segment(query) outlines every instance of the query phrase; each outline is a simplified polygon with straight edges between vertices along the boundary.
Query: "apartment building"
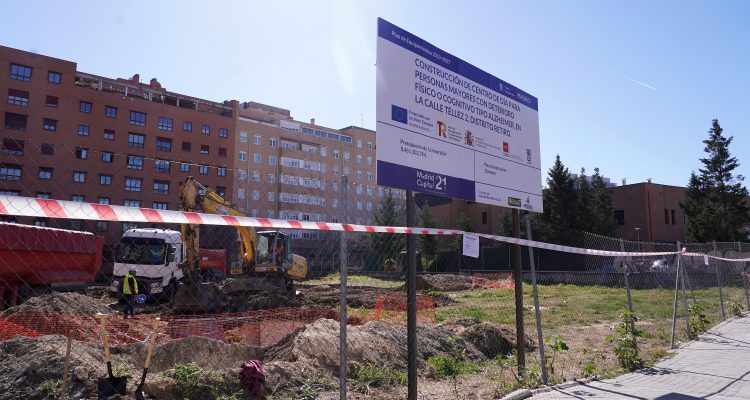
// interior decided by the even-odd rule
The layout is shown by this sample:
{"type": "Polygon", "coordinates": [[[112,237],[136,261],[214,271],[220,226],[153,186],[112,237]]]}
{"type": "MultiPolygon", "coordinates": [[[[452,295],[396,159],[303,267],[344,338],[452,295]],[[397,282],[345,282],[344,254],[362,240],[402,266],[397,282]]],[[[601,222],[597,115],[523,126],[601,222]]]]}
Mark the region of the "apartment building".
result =
{"type": "MultiPolygon", "coordinates": [[[[237,102],[218,103],[166,91],[156,79],[142,84],[138,75],[125,79],[103,77],[78,71],[76,63],[0,46],[0,93],[7,96],[0,104],[4,124],[0,133],[2,152],[0,156],[0,194],[162,209],[178,209],[179,185],[187,176],[195,176],[204,184],[223,194],[233,192],[232,177],[237,102]]],[[[133,224],[112,224],[102,221],[65,221],[62,227],[93,231],[105,236],[108,243],[116,242],[124,229],[130,228],[133,224]]],[[[39,219],[28,223],[61,225],[57,222],[39,219]]]]}

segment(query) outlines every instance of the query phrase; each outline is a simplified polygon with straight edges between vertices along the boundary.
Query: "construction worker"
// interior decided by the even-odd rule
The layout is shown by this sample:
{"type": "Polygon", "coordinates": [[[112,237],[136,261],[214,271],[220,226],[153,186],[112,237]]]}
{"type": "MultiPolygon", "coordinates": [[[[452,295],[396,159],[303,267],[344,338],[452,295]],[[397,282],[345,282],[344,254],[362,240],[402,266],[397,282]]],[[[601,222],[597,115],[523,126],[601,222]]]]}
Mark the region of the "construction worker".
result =
{"type": "Polygon", "coordinates": [[[128,274],[124,275],[122,291],[126,301],[126,304],[123,310],[123,318],[126,319],[130,314],[131,318],[135,318],[135,306],[136,298],[138,295],[138,285],[135,276],[138,270],[134,267],[130,267],[128,274]]]}

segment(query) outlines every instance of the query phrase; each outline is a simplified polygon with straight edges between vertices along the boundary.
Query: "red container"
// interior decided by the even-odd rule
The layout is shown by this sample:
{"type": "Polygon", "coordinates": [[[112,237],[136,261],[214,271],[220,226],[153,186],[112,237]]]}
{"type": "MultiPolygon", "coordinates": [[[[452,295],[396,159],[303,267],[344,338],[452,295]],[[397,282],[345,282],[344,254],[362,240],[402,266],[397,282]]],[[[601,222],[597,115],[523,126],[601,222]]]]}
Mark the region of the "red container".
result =
{"type": "Polygon", "coordinates": [[[201,248],[199,251],[199,268],[201,271],[212,270],[220,271],[226,275],[226,269],[227,259],[226,250],[222,250],[206,249],[201,248]]]}
{"type": "Polygon", "coordinates": [[[55,283],[91,283],[101,268],[102,256],[103,238],[92,233],[11,223],[0,223],[0,290],[4,287],[13,290],[23,283],[30,285],[47,285],[55,283]]]}

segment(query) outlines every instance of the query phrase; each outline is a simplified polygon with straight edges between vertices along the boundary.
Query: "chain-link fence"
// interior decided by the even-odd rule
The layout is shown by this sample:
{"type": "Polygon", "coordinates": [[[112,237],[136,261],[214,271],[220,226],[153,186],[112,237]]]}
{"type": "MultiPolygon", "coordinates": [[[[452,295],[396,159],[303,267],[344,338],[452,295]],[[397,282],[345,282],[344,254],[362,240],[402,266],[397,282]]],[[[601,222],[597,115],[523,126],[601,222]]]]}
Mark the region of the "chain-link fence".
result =
{"type": "MultiPolygon", "coordinates": [[[[323,184],[280,176],[254,181],[245,204],[238,200],[222,205],[211,193],[229,197],[217,184],[198,191],[198,206],[186,204],[187,173],[163,187],[162,182],[116,183],[141,190],[116,194],[90,182],[107,182],[105,168],[94,178],[89,171],[81,185],[49,186],[77,202],[9,196],[0,197],[3,219],[17,222],[0,224],[2,311],[0,318],[0,353],[5,361],[0,377],[1,398],[59,398],[63,384],[70,398],[97,398],[99,379],[108,377],[103,343],[110,345],[114,376],[127,376],[129,392],[138,385],[151,341],[156,344],[144,390],[148,397],[213,398],[251,397],[236,375],[243,360],[262,359],[266,370],[265,393],[275,398],[337,398],[340,361],[339,331],[342,259],[347,273],[347,389],[352,397],[405,398],[407,357],[406,237],[403,194],[340,180],[323,184]],[[276,178],[297,183],[278,187],[276,178]],[[169,211],[180,207],[199,214],[169,211]],[[126,317],[131,305],[136,318],[126,317]],[[308,270],[300,272],[303,258],[308,270]]],[[[524,241],[519,255],[523,277],[523,351],[519,354],[514,273],[515,249],[508,238],[480,234],[480,257],[462,256],[460,231],[414,228],[408,232],[417,235],[418,263],[416,310],[420,398],[496,398],[520,387],[533,387],[591,376],[607,377],[656,362],[677,346],[748,306],[746,264],[750,246],[742,243],[679,244],[634,242],[580,233],[581,249],[524,241]]],[[[70,163],[81,162],[73,148],[70,163]]]]}

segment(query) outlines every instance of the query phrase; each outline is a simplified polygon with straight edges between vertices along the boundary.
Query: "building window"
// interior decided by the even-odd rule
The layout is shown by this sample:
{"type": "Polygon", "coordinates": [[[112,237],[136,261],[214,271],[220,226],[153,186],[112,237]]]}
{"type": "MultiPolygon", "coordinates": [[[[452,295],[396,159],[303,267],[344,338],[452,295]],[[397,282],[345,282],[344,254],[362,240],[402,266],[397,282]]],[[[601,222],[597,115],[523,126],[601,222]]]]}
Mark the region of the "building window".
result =
{"type": "Polygon", "coordinates": [[[168,131],[172,131],[173,129],[173,119],[171,118],[164,117],[158,116],[158,121],[157,128],[161,130],[168,131]]]}
{"type": "Polygon", "coordinates": [[[116,118],[117,116],[117,111],[118,111],[117,107],[106,105],[105,106],[105,117],[112,118],[116,118]]]}
{"type": "Polygon", "coordinates": [[[207,145],[201,145],[200,150],[200,154],[206,155],[209,154],[209,146],[207,145]]]}
{"type": "Polygon", "coordinates": [[[360,184],[359,186],[356,186],[356,192],[359,196],[360,195],[363,193],[363,188],[360,184]]]}
{"type": "Polygon", "coordinates": [[[273,219],[274,217],[275,219],[275,214],[274,210],[268,210],[267,213],[267,218],[273,219]]]}
{"type": "Polygon", "coordinates": [[[186,163],[181,163],[180,166],[180,171],[183,172],[189,172],[190,170],[190,164],[186,163]]]}
{"type": "Polygon", "coordinates": [[[253,179],[253,181],[258,182],[260,182],[260,178],[261,176],[259,172],[255,171],[254,171],[252,175],[253,179]]]}
{"type": "Polygon", "coordinates": [[[126,177],[125,182],[125,191],[138,192],[142,191],[141,190],[142,184],[142,178],[126,177]]]}
{"type": "Polygon", "coordinates": [[[167,138],[163,138],[157,137],[156,142],[156,150],[158,151],[167,152],[171,152],[172,144],[172,140],[167,138]]]}
{"type": "Polygon", "coordinates": [[[367,158],[367,163],[368,165],[372,165],[372,158],[373,157],[369,156],[367,158]]]}
{"type": "Polygon", "coordinates": [[[52,71],[48,71],[48,82],[54,84],[60,84],[61,80],[61,73],[52,71]]]}
{"type": "Polygon", "coordinates": [[[59,106],[59,101],[58,97],[49,95],[46,96],[45,104],[46,106],[56,108],[59,106]]]}
{"type": "Polygon", "coordinates": [[[96,231],[100,232],[104,232],[108,231],[108,222],[106,221],[97,221],[96,224],[96,231]]]}
{"type": "Polygon", "coordinates": [[[257,145],[261,145],[262,137],[261,135],[255,135],[254,138],[254,144],[257,145]]]}
{"type": "Polygon", "coordinates": [[[47,180],[51,180],[53,175],[53,168],[44,167],[40,167],[38,171],[38,179],[47,180]]]}
{"type": "Polygon", "coordinates": [[[259,217],[259,210],[257,209],[252,209],[251,212],[250,216],[255,218],[259,217]]]}
{"type": "Polygon", "coordinates": [[[246,132],[240,132],[240,142],[243,143],[247,143],[248,139],[248,133],[246,132]]]}
{"type": "Polygon", "coordinates": [[[41,227],[46,227],[47,225],[47,219],[39,218],[35,218],[34,222],[34,226],[41,227]]]}
{"type": "Polygon", "coordinates": [[[361,164],[363,159],[363,156],[358,154],[357,156],[356,154],[356,162],[357,164],[361,164]]]}
{"type": "Polygon", "coordinates": [[[204,165],[199,165],[199,174],[204,175],[208,174],[208,166],[204,165]]]}
{"type": "Polygon", "coordinates": [[[350,175],[350,171],[349,167],[344,167],[343,174],[343,176],[348,176],[350,175]]]}
{"type": "Polygon", "coordinates": [[[111,204],[111,199],[108,197],[99,197],[98,200],[98,204],[104,205],[108,205],[111,204]]]}
{"type": "Polygon", "coordinates": [[[222,177],[226,176],[226,167],[221,167],[217,168],[217,175],[222,177]]]}
{"type": "Polygon", "coordinates": [[[141,204],[140,200],[136,200],[126,199],[125,201],[124,199],[123,205],[126,207],[140,207],[141,205],[141,204]]]}
{"type": "Polygon", "coordinates": [[[665,224],[669,225],[669,211],[668,209],[664,209],[664,218],[665,224]]]}
{"type": "Polygon", "coordinates": [[[322,157],[326,157],[327,155],[327,148],[325,147],[321,147],[320,152],[320,153],[322,157]]]}
{"type": "Polygon", "coordinates": [[[671,212],[671,221],[672,225],[676,225],[676,210],[672,209],[671,212]]]}
{"type": "MultiPolygon", "coordinates": [[[[277,144],[277,138],[273,137],[269,138],[269,147],[274,148],[276,148],[277,144]]],[[[296,145],[294,148],[296,149],[296,145]]]]}
{"type": "Polygon", "coordinates": [[[25,115],[6,112],[5,115],[5,128],[14,130],[25,131],[26,129],[28,115],[25,115]]]}
{"type": "Polygon", "coordinates": [[[155,194],[162,194],[166,195],[169,194],[169,182],[165,181],[163,181],[155,180],[153,184],[153,190],[155,194]]]}
{"type": "Polygon", "coordinates": [[[115,131],[113,130],[105,129],[103,134],[103,138],[106,140],[114,140],[115,138],[115,131]]]}
{"type": "Polygon", "coordinates": [[[112,163],[113,161],[113,153],[111,152],[106,151],[102,151],[101,156],[101,161],[107,163],[112,163]]]}
{"type": "Polygon", "coordinates": [[[91,113],[92,109],[92,104],[91,102],[81,101],[79,103],[79,111],[83,113],[91,113]]]}
{"type": "Polygon", "coordinates": [[[332,207],[334,208],[338,208],[338,199],[333,199],[332,202],[332,207]]]}
{"type": "Polygon", "coordinates": [[[221,146],[218,150],[218,156],[224,158],[228,157],[227,156],[227,149],[225,148],[221,148],[221,146]]]}
{"type": "Polygon", "coordinates": [[[338,176],[340,172],[339,167],[336,165],[334,165],[333,170],[333,174],[336,176],[338,176]]]}
{"type": "Polygon", "coordinates": [[[135,229],[139,226],[135,223],[125,222],[124,221],[121,225],[123,232],[133,229],[135,229]]]}
{"type": "Polygon", "coordinates": [[[228,138],[228,129],[224,128],[220,128],[219,131],[219,137],[226,138],[228,138]]]}
{"type": "Polygon", "coordinates": [[[244,181],[246,178],[246,171],[241,169],[237,171],[238,173],[238,179],[242,181],[244,181]]]}
{"type": "Polygon", "coordinates": [[[163,210],[167,210],[168,208],[168,203],[164,202],[153,202],[152,204],[152,208],[154,209],[163,210]]]}
{"type": "Polygon", "coordinates": [[[186,152],[190,152],[191,150],[191,142],[187,142],[183,141],[181,147],[182,151],[186,152]]]}
{"type": "Polygon", "coordinates": [[[88,157],[88,149],[84,148],[75,148],[75,154],[77,159],[87,159],[88,157]]]}
{"type": "Polygon", "coordinates": [[[252,195],[252,199],[256,201],[260,199],[260,191],[256,190],[253,190],[252,195]]]}
{"type": "Polygon", "coordinates": [[[155,168],[155,172],[160,173],[169,173],[170,171],[170,163],[168,160],[156,159],[154,164],[155,168]]]}
{"type": "Polygon", "coordinates": [[[367,148],[368,150],[372,150],[373,148],[373,143],[371,142],[367,142],[367,148]]]}
{"type": "Polygon", "coordinates": [[[71,201],[76,202],[84,202],[85,200],[85,196],[83,195],[72,195],[71,197],[71,201]]]}
{"type": "Polygon", "coordinates": [[[333,157],[334,159],[338,159],[340,158],[340,154],[338,149],[335,149],[333,152],[333,157]]]}
{"type": "Polygon", "coordinates": [[[138,148],[144,148],[145,138],[145,136],[141,134],[132,133],[128,133],[128,143],[129,147],[138,148]]]}
{"type": "Polygon", "coordinates": [[[12,156],[22,156],[24,153],[24,141],[14,139],[10,138],[4,138],[2,142],[2,154],[12,156]]]}
{"type": "Polygon", "coordinates": [[[183,131],[187,132],[191,132],[192,130],[192,122],[190,121],[183,121],[183,131]]]}
{"type": "Polygon", "coordinates": [[[350,153],[347,151],[345,151],[344,154],[344,160],[349,160],[350,158],[350,153]]]}
{"type": "Polygon", "coordinates": [[[358,170],[356,172],[356,179],[362,179],[363,176],[362,171],[358,170]]]}
{"type": "Polygon", "coordinates": [[[362,148],[362,140],[360,139],[358,139],[356,143],[357,147],[358,148],[362,148]]]}
{"type": "Polygon", "coordinates": [[[85,183],[86,179],[87,173],[83,171],[74,171],[73,177],[73,181],[77,183],[85,183]]]}
{"type": "Polygon", "coordinates": [[[78,125],[78,130],[77,134],[80,136],[89,136],[89,126],[83,125],[78,125]]]}
{"type": "Polygon", "coordinates": [[[216,191],[219,196],[224,197],[225,197],[226,191],[226,187],[222,186],[216,186],[216,191]]]}
{"type": "Polygon", "coordinates": [[[262,158],[260,153],[254,153],[253,155],[253,159],[254,163],[260,164],[262,162],[262,158]]]}
{"type": "Polygon", "coordinates": [[[28,106],[29,98],[29,94],[27,91],[23,91],[14,89],[8,89],[8,104],[16,105],[25,107],[28,106]]]}
{"type": "Polygon", "coordinates": [[[371,202],[368,202],[366,206],[367,211],[372,211],[373,207],[373,206],[371,202]]]}
{"type": "Polygon", "coordinates": [[[358,202],[357,200],[356,205],[357,210],[362,210],[363,208],[362,204],[359,200],[358,202]]]}
{"type": "Polygon", "coordinates": [[[267,192],[267,197],[268,201],[272,202],[275,201],[275,192],[267,192]]]}
{"type": "Polygon", "coordinates": [[[140,126],[145,127],[146,125],[146,120],[147,114],[142,112],[132,111],[130,111],[130,122],[129,120],[130,125],[140,126]]]}
{"type": "Polygon", "coordinates": [[[201,133],[206,135],[210,135],[210,125],[204,124],[201,127],[201,133]]]}
{"type": "Polygon", "coordinates": [[[243,188],[238,188],[237,193],[237,197],[241,199],[244,199],[245,197],[245,189],[243,188]]]}
{"type": "Polygon", "coordinates": [[[42,124],[42,128],[46,131],[48,131],[53,132],[57,130],[57,120],[53,119],[49,119],[45,118],[43,123],[42,124]]]}
{"type": "Polygon", "coordinates": [[[614,217],[616,221],[617,225],[625,225],[625,215],[624,210],[615,210],[614,213],[614,217]]]}
{"type": "Polygon", "coordinates": [[[268,159],[269,165],[274,166],[277,164],[277,157],[273,155],[269,155],[268,159]]]}
{"type": "Polygon", "coordinates": [[[41,153],[44,155],[54,155],[54,146],[50,144],[46,143],[43,143],[41,147],[41,153]]]}
{"type": "Polygon", "coordinates": [[[36,192],[36,193],[35,197],[41,199],[50,199],[51,197],[51,193],[49,192],[36,192]]]}
{"type": "Polygon", "coordinates": [[[240,151],[238,157],[240,161],[246,161],[247,159],[247,152],[243,151],[240,151]]]}
{"type": "Polygon", "coordinates": [[[140,156],[128,155],[127,160],[127,168],[130,169],[141,170],[143,167],[143,158],[140,156]]]}
{"type": "Polygon", "coordinates": [[[276,175],[274,174],[269,174],[268,173],[267,178],[268,183],[272,184],[276,183],[276,175]]]}
{"type": "Polygon", "coordinates": [[[11,64],[10,73],[10,79],[17,80],[26,81],[30,81],[31,79],[32,68],[28,66],[17,64],[11,64]]]}
{"type": "Polygon", "coordinates": [[[100,185],[110,186],[112,181],[112,175],[108,175],[102,174],[100,176],[100,185]]]}

